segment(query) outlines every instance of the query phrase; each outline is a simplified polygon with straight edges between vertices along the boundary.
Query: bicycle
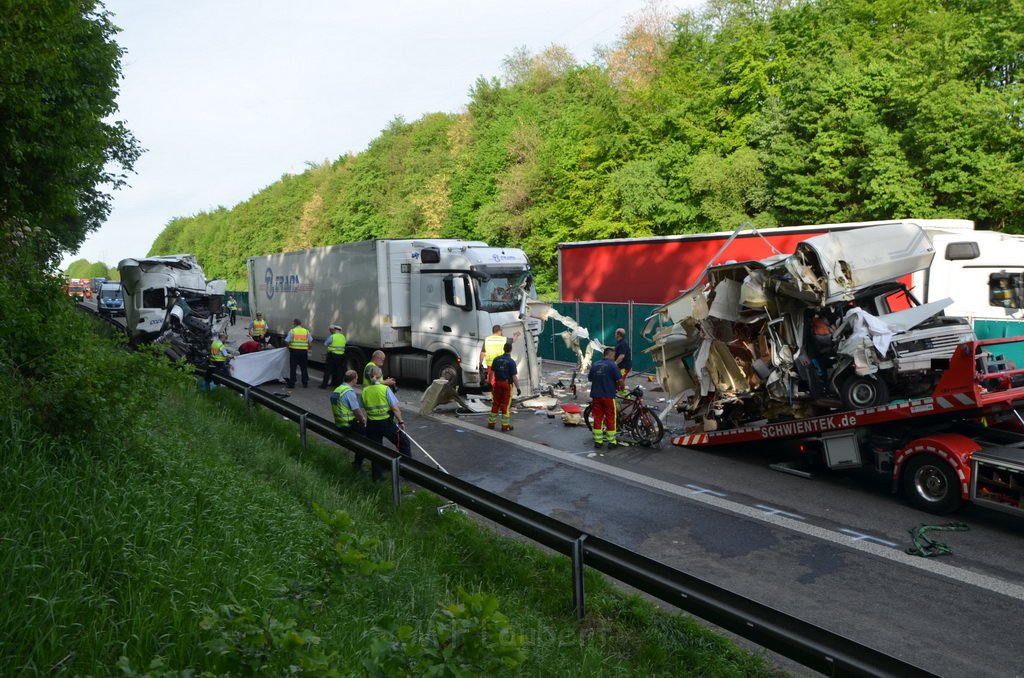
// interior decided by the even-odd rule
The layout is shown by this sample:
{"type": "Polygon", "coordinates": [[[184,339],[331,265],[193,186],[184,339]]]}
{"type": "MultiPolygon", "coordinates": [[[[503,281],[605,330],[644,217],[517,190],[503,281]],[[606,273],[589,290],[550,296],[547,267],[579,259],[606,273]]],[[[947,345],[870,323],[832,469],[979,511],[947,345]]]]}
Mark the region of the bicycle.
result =
{"type": "MultiPolygon", "coordinates": [[[[618,434],[625,434],[643,446],[653,446],[658,444],[664,436],[664,426],[653,408],[645,404],[643,396],[644,390],[640,384],[624,395],[619,395],[620,404],[617,408],[616,425],[618,434]]],[[[582,417],[588,429],[593,430],[592,403],[587,405],[583,411],[582,417]]]]}

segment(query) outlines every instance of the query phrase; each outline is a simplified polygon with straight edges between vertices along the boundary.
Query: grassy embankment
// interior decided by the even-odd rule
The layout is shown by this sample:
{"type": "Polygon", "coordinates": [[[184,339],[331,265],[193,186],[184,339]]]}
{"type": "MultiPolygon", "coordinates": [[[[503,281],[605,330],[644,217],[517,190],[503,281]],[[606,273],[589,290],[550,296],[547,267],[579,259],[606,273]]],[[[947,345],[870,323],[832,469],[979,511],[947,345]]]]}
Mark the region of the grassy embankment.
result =
{"type": "Polygon", "coordinates": [[[665,614],[638,596],[625,595],[593,573],[588,573],[588,617],[578,626],[572,613],[569,560],[490,533],[462,514],[436,512],[437,498],[422,491],[394,509],[388,490],[352,473],[348,453],[320,443],[302,451],[293,425],[261,409],[248,414],[237,396],[226,389],[198,394],[192,376],[146,354],[133,354],[96,335],[96,321],[60,310],[61,301],[40,312],[74,340],[72,349],[7,355],[16,369],[0,373],[3,417],[0,570],[5,581],[0,630],[0,675],[185,675],[184,670],[222,675],[419,675],[444,663],[448,675],[690,675],[735,676],[772,675],[772,668],[682,616],[665,614]]]}

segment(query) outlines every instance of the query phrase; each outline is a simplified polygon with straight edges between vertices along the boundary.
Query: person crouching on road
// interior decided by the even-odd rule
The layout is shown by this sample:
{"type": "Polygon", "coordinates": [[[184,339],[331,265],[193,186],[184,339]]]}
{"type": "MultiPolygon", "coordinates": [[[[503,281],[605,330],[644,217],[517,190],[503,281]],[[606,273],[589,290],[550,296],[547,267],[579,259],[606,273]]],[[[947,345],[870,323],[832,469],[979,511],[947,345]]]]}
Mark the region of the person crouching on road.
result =
{"type": "Polygon", "coordinates": [[[242,355],[258,352],[264,350],[264,345],[254,339],[250,339],[239,345],[239,354],[242,355]]]}
{"type": "Polygon", "coordinates": [[[505,343],[503,347],[503,353],[492,361],[489,369],[492,377],[492,407],[488,419],[487,427],[491,429],[495,428],[500,413],[502,431],[513,431],[510,420],[511,414],[511,386],[515,385],[518,395],[522,394],[519,384],[516,364],[511,355],[512,343],[505,343]]]}
{"type": "MultiPolygon", "coordinates": [[[[366,437],[371,441],[381,445],[384,438],[390,441],[401,455],[412,458],[410,441],[403,430],[405,424],[397,397],[383,381],[383,373],[379,366],[373,365],[367,372],[371,383],[363,388],[362,397],[367,419],[366,437]]],[[[375,482],[383,480],[384,467],[375,461],[372,465],[372,477],[375,482]]]]}
{"type": "Polygon", "coordinates": [[[228,375],[228,363],[233,357],[230,351],[223,342],[227,339],[227,332],[219,332],[216,338],[211,342],[209,363],[204,381],[204,390],[213,390],[217,387],[213,377],[216,374],[228,375]]]}
{"type": "Polygon", "coordinates": [[[609,449],[617,445],[616,421],[617,417],[615,398],[620,380],[619,366],[614,362],[615,348],[609,347],[604,350],[603,359],[594,364],[588,373],[588,377],[591,382],[591,392],[593,425],[592,432],[594,447],[599,450],[607,440],[609,449]]]}
{"type": "Polygon", "coordinates": [[[324,342],[326,357],[322,381],[318,388],[324,389],[330,386],[339,387],[343,382],[344,355],[346,348],[347,341],[340,325],[332,324],[329,327],[330,334],[324,342]]]}
{"type": "Polygon", "coordinates": [[[285,337],[285,342],[289,350],[290,377],[287,383],[288,388],[294,388],[296,383],[296,369],[300,369],[303,388],[308,387],[308,356],[311,346],[312,338],[308,330],[302,327],[300,319],[294,319],[292,328],[285,337]]]}
{"type": "MultiPolygon", "coordinates": [[[[358,379],[358,373],[352,369],[344,373],[344,382],[331,393],[330,399],[335,425],[341,431],[347,434],[365,436],[366,432],[367,416],[360,395],[355,389],[358,379]]],[[[362,456],[356,453],[353,463],[354,468],[359,469],[363,460],[362,456]]]]}

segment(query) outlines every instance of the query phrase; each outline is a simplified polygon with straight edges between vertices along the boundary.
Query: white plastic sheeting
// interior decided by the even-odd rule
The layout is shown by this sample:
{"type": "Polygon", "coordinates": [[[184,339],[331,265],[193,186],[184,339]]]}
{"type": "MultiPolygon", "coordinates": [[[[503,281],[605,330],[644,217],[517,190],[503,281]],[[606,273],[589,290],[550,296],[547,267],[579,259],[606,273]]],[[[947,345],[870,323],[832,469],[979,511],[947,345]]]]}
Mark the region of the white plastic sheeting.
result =
{"type": "Polygon", "coordinates": [[[244,382],[254,386],[277,380],[286,380],[289,368],[288,355],[288,348],[278,348],[241,355],[233,359],[230,364],[231,376],[244,382]]]}

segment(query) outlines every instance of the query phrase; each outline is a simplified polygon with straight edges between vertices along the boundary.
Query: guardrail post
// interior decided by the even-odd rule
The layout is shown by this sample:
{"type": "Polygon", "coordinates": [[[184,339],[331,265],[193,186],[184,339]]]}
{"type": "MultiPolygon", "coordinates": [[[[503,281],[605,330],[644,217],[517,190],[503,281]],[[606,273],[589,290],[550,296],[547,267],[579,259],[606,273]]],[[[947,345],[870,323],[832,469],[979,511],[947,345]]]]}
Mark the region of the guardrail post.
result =
{"type": "Polygon", "coordinates": [[[306,421],[307,413],[303,412],[300,416],[298,422],[300,434],[301,443],[304,450],[307,448],[307,436],[306,421]]]}
{"type": "Polygon", "coordinates": [[[587,536],[585,533],[575,540],[572,545],[571,556],[571,561],[573,585],[573,602],[577,620],[582,622],[585,613],[584,571],[583,554],[583,543],[587,536]]]}
{"type": "Polygon", "coordinates": [[[395,457],[391,462],[391,472],[392,484],[393,502],[396,507],[400,504],[400,457],[395,457]]]}

